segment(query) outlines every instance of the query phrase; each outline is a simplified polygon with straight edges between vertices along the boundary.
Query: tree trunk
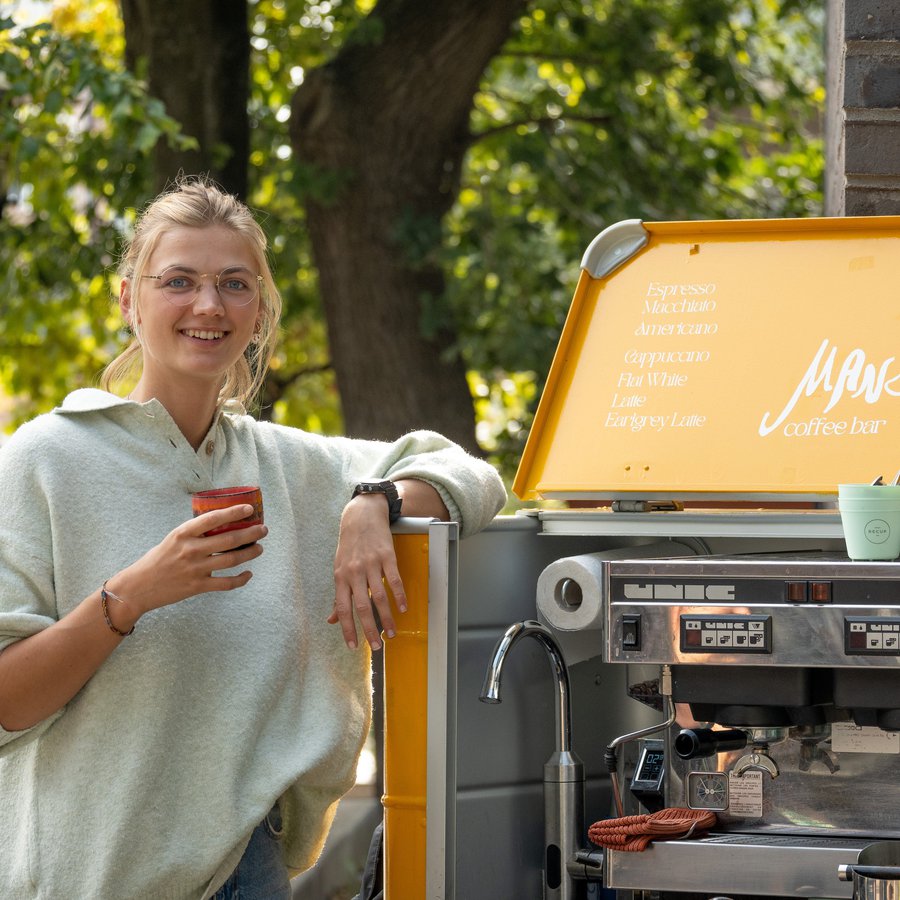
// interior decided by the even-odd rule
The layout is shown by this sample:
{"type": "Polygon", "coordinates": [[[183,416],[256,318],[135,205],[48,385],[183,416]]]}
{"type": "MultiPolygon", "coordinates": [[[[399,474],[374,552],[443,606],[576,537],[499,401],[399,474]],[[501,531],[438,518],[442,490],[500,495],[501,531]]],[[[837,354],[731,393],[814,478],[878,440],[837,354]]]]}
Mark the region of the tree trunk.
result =
{"type": "Polygon", "coordinates": [[[412,0],[381,0],[370,15],[368,33],[380,35],[376,42],[350,42],[328,66],[309,72],[292,105],[291,133],[298,164],[318,173],[324,191],[307,202],[308,223],[329,332],[329,341],[348,434],[389,439],[412,428],[433,428],[475,451],[474,411],[463,362],[455,351],[455,327],[446,315],[440,318],[445,282],[438,257],[441,241],[441,220],[456,198],[461,163],[468,144],[472,101],[484,69],[506,39],[514,16],[526,7],[524,0],[450,0],[435,4],[412,0]]]}
{"type": "Polygon", "coordinates": [[[160,3],[153,0],[122,0],[121,4],[126,40],[126,62],[129,69],[146,77],[150,94],[164,101],[168,114],[181,123],[184,132],[198,140],[198,150],[174,150],[162,139],[155,148],[154,169],[159,190],[182,171],[186,174],[207,173],[228,191],[246,197],[249,148],[248,98],[250,53],[247,0],[181,0],[177,3],[160,3]]]}

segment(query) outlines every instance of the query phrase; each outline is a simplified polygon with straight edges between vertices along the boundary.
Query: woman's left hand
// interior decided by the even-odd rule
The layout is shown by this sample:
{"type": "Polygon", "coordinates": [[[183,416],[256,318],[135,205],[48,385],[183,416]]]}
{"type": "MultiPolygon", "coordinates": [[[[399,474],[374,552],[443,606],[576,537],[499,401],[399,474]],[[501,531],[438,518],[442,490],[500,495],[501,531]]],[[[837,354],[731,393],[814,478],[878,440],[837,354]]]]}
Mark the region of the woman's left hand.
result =
{"type": "Polygon", "coordinates": [[[389,521],[387,499],[383,494],[359,494],[346,505],[342,515],[337,549],[334,562],[335,596],[334,608],[327,621],[332,624],[340,623],[345,642],[353,650],[358,645],[356,619],[372,649],[377,651],[382,645],[375,614],[376,610],[385,635],[389,638],[394,636],[396,630],[390,599],[384,583],[389,587],[399,612],[406,611],[407,601],[397,564],[389,521]]]}

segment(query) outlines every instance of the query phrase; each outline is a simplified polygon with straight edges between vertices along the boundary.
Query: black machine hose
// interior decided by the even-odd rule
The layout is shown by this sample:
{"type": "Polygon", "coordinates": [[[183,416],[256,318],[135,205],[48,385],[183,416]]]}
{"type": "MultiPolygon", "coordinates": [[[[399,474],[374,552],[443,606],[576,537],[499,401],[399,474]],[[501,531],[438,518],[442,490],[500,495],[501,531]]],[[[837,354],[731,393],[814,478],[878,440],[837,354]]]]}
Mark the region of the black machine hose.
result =
{"type": "Polygon", "coordinates": [[[740,729],[714,730],[710,728],[683,729],[674,739],[673,746],[676,753],[680,758],[686,760],[710,757],[725,751],[743,749],[748,743],[748,733],[740,729]]]}

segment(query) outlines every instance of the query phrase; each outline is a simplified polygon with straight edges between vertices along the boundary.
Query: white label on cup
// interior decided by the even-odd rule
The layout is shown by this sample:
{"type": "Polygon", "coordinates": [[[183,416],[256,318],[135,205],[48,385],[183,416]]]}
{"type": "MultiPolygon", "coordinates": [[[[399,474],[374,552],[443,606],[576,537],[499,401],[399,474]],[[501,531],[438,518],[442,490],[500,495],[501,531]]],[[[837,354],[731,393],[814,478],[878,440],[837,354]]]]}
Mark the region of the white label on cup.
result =
{"type": "Polygon", "coordinates": [[[891,533],[890,525],[884,519],[876,518],[867,522],[864,531],[866,537],[872,544],[881,544],[887,541],[891,533]]]}

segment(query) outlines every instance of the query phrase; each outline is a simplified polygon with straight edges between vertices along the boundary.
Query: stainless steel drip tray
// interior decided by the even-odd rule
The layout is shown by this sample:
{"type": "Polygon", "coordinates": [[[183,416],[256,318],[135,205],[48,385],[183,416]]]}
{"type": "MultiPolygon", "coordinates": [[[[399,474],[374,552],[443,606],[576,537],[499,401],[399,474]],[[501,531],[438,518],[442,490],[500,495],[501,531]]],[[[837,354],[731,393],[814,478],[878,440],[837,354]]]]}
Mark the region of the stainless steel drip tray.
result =
{"type": "Polygon", "coordinates": [[[838,881],[839,865],[856,863],[861,850],[873,841],[869,838],[825,838],[790,835],[711,834],[698,840],[656,841],[643,852],[606,851],[604,883],[608,888],[745,894],[805,898],[852,898],[852,883],[838,881]]]}

